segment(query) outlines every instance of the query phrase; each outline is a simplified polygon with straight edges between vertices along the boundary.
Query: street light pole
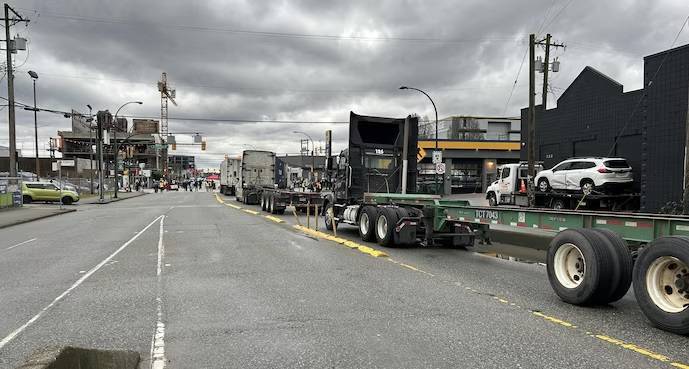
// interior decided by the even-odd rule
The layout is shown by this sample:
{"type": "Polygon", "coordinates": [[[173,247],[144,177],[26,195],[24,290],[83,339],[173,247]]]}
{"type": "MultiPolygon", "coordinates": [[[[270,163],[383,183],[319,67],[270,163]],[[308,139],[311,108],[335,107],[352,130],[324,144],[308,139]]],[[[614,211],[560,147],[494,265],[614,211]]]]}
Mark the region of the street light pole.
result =
{"type": "MultiPolygon", "coordinates": [[[[436,106],[432,98],[425,92],[417,88],[405,86],[402,86],[398,89],[402,90],[407,89],[415,90],[425,95],[431,102],[435,112],[435,151],[438,152],[438,114],[436,106]]],[[[438,192],[438,174],[436,169],[434,176],[435,190],[434,192],[437,196],[438,192]]]]}
{"type": "Polygon", "coordinates": [[[89,134],[90,166],[90,193],[94,195],[93,178],[93,163],[94,159],[93,154],[93,147],[94,145],[92,135],[92,129],[93,129],[92,125],[93,123],[92,108],[89,103],[86,105],[89,110],[89,119],[88,124],[89,134]]]}
{"type": "Polygon", "coordinates": [[[34,114],[34,118],[35,140],[35,168],[37,182],[40,177],[40,168],[39,153],[38,142],[37,119],[37,111],[36,88],[36,81],[38,77],[37,73],[33,71],[28,71],[28,73],[32,79],[33,83],[33,90],[34,110],[33,108],[34,114]]]}
{"type": "Polygon", "coordinates": [[[140,105],[144,103],[140,101],[131,101],[125,103],[118,108],[114,116],[113,124],[114,124],[113,130],[114,152],[114,163],[115,183],[114,198],[118,198],[119,185],[118,182],[118,159],[119,145],[117,142],[116,134],[118,121],[117,120],[117,116],[120,110],[125,106],[129,104],[138,104],[140,105]]]}
{"type": "Polygon", "coordinates": [[[298,134],[302,134],[306,136],[311,142],[312,146],[311,154],[312,158],[312,167],[311,171],[312,175],[312,180],[315,180],[315,176],[314,172],[315,170],[315,145],[313,140],[310,135],[304,132],[300,131],[293,131],[293,133],[298,134]]]}

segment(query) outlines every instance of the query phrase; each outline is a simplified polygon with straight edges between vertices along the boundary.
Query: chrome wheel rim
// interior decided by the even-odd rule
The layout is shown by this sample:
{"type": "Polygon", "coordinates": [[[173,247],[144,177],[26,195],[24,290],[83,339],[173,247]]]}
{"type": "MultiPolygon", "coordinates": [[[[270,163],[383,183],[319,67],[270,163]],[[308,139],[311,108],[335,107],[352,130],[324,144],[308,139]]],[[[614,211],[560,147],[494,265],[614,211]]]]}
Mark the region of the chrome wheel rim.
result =
{"type": "Polygon", "coordinates": [[[564,243],[555,253],[553,268],[557,279],[560,284],[566,288],[571,289],[578,287],[585,278],[586,270],[586,263],[582,252],[577,246],[571,243],[564,243]]]}
{"type": "Polygon", "coordinates": [[[366,236],[369,232],[369,217],[367,213],[363,213],[360,218],[360,225],[359,225],[361,233],[366,236]]]}
{"type": "Polygon", "coordinates": [[[383,215],[380,215],[376,223],[376,227],[379,239],[384,239],[386,236],[388,232],[388,224],[387,217],[383,215]]]}
{"type": "Polygon", "coordinates": [[[548,188],[546,181],[540,181],[539,184],[539,188],[542,192],[546,192],[548,188]]]}

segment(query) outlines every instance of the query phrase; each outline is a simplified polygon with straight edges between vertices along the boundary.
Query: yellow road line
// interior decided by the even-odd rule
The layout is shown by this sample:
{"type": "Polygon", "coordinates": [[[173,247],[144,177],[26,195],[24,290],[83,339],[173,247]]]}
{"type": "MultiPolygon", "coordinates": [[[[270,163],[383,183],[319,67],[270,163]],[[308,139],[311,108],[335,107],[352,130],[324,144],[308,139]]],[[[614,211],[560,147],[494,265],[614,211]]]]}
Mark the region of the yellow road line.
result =
{"type": "Polygon", "coordinates": [[[689,365],[684,364],[675,362],[674,362],[670,364],[672,365],[670,366],[676,367],[682,369],[689,369],[689,365]]]}
{"type": "Polygon", "coordinates": [[[573,324],[569,322],[550,316],[549,316],[537,311],[532,311],[532,314],[536,316],[540,317],[548,321],[570,328],[575,328],[577,327],[573,324]]]}
{"type": "Polygon", "coordinates": [[[240,209],[243,211],[250,214],[257,215],[260,213],[257,211],[252,210],[248,209],[240,209]]]}
{"type": "Polygon", "coordinates": [[[271,215],[265,215],[264,217],[268,219],[277,223],[282,223],[285,221],[281,219],[271,215]]]}
{"type": "MultiPolygon", "coordinates": [[[[594,335],[594,337],[604,341],[635,352],[653,359],[663,362],[669,362],[671,361],[667,356],[660,354],[654,352],[647,349],[642,348],[633,344],[625,342],[624,341],[607,336],[603,335],[594,335]]],[[[674,364],[682,365],[684,364],[675,363],[674,364]]]]}
{"type": "Polygon", "coordinates": [[[238,210],[242,209],[241,207],[233,204],[227,203],[225,203],[226,206],[231,207],[238,210]]]}

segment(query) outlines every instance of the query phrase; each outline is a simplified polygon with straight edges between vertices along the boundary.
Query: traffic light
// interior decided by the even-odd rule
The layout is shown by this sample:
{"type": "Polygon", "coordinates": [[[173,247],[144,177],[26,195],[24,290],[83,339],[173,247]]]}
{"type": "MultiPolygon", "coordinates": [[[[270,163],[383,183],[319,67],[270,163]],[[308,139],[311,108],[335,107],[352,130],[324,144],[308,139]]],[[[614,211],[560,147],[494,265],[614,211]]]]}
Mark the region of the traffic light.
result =
{"type": "Polygon", "coordinates": [[[202,141],[201,144],[201,150],[203,151],[207,150],[206,149],[207,142],[206,141],[202,141]]]}
{"type": "Polygon", "coordinates": [[[176,143],[172,143],[172,144],[171,147],[172,145],[172,150],[176,150],[176,143]]]}

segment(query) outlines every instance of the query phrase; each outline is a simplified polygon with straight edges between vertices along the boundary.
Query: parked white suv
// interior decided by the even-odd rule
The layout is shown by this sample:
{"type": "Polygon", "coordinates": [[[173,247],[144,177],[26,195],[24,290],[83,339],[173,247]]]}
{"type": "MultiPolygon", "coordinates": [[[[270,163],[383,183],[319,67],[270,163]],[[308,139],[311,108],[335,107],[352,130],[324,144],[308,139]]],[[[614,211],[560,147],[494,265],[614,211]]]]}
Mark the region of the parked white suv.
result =
{"type": "Polygon", "coordinates": [[[538,191],[545,192],[552,190],[559,190],[582,191],[589,194],[594,190],[598,192],[612,192],[626,190],[630,188],[633,182],[632,169],[624,158],[582,157],[568,159],[558,164],[551,169],[542,171],[537,174],[535,181],[538,191]]]}

